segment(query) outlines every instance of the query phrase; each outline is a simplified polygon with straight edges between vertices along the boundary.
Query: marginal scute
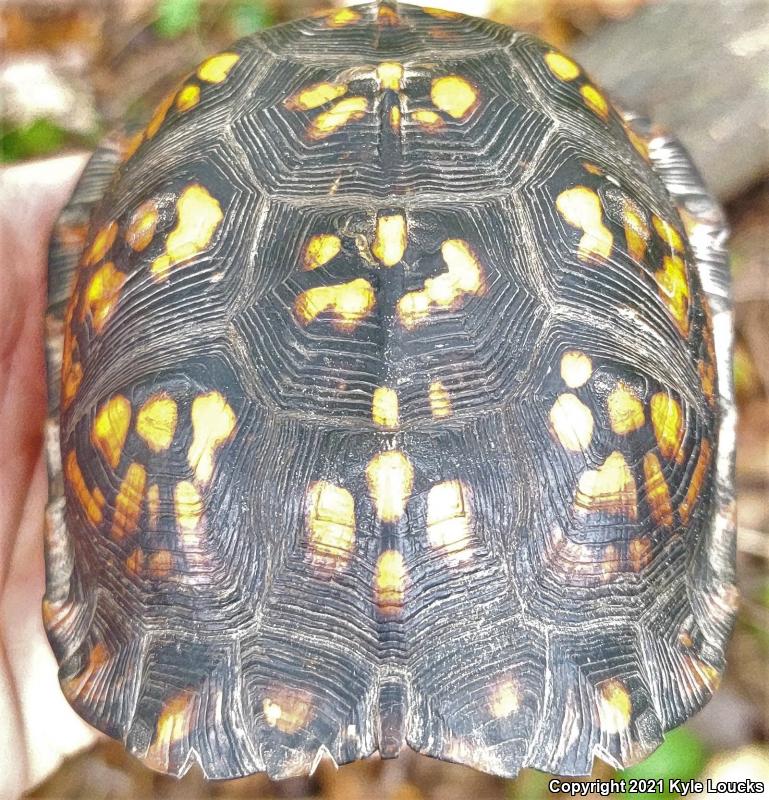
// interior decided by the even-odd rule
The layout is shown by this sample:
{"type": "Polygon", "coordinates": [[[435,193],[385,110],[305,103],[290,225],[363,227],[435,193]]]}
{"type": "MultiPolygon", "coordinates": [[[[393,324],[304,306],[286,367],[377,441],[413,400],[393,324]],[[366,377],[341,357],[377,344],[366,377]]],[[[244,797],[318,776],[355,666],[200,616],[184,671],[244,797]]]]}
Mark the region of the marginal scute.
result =
{"type": "Polygon", "coordinates": [[[549,70],[558,78],[563,81],[571,81],[575,79],[580,75],[581,71],[577,64],[569,58],[561,53],[555,51],[551,51],[545,54],[545,62],[549,70]]]}
{"type": "Polygon", "coordinates": [[[580,92],[588,108],[604,120],[608,120],[609,114],[609,105],[604,95],[595,87],[590,84],[586,84],[581,87],[580,92]]]}
{"type": "Polygon", "coordinates": [[[179,112],[183,113],[192,109],[199,103],[200,97],[200,87],[196,84],[188,84],[183,87],[176,96],[175,103],[176,108],[179,112]]]}

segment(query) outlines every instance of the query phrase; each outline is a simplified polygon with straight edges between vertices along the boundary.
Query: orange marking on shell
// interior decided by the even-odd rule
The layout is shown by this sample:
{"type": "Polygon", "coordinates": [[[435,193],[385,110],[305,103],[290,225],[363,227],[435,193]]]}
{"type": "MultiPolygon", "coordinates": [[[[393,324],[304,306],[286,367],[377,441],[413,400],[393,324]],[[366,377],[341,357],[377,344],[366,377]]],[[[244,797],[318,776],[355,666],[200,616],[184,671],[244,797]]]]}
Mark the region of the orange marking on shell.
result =
{"type": "Polygon", "coordinates": [[[644,456],[643,465],[647,500],[651,509],[652,517],[657,525],[673,526],[673,512],[669,490],[659,459],[654,453],[649,452],[644,456]]]}
{"type": "Polygon", "coordinates": [[[407,574],[404,560],[402,554],[395,550],[386,550],[380,554],[377,561],[374,579],[374,594],[377,607],[380,613],[386,616],[397,616],[401,614],[404,605],[407,582],[407,574]]]}
{"type": "Polygon", "coordinates": [[[680,331],[683,336],[688,336],[689,330],[689,314],[690,292],[685,262],[680,256],[664,256],[662,268],[655,272],[655,278],[658,284],[661,298],[673,316],[680,331]]]}
{"type": "Polygon", "coordinates": [[[129,536],[136,532],[142,508],[146,478],[146,469],[141,465],[134,462],[129,465],[115,501],[115,509],[112,528],[112,535],[119,539],[129,536]]]}
{"type": "Polygon", "coordinates": [[[430,384],[428,395],[433,418],[440,419],[451,416],[452,412],[452,404],[450,395],[444,384],[440,381],[434,381],[430,384]]]}
{"type": "Polygon", "coordinates": [[[294,305],[296,315],[302,323],[308,324],[328,310],[336,316],[331,323],[342,331],[353,331],[371,311],[376,303],[376,297],[372,286],[367,280],[360,278],[347,283],[315,287],[302,292],[297,298],[294,305]]]}
{"type": "Polygon", "coordinates": [[[651,397],[650,406],[652,423],[660,453],[667,459],[675,458],[679,463],[683,463],[685,456],[682,446],[685,431],[683,412],[680,404],[671,396],[665,392],[659,392],[651,397]]]}
{"type": "Polygon", "coordinates": [[[177,403],[166,393],[161,393],[150,398],[144,403],[137,414],[136,423],[136,430],[139,435],[153,452],[158,453],[169,448],[173,440],[177,422],[177,403]]]}
{"type": "Polygon", "coordinates": [[[126,280],[125,273],[118,271],[112,262],[108,262],[98,269],[91,278],[85,291],[84,303],[82,309],[83,315],[90,313],[94,329],[97,333],[101,332],[112,315],[119,301],[121,290],[126,280]]]}
{"type": "Polygon", "coordinates": [[[62,688],[63,692],[70,702],[79,698],[81,694],[95,684],[99,673],[109,661],[109,652],[104,644],[96,643],[89,652],[88,661],[83,669],[78,673],[62,682],[62,688]]]}
{"type": "Polygon", "coordinates": [[[635,480],[624,456],[618,451],[613,451],[597,469],[586,470],[579,479],[575,500],[576,510],[591,513],[603,511],[616,514],[621,514],[633,520],[637,518],[637,492],[635,480]]]}
{"type": "Polygon", "coordinates": [[[171,748],[178,743],[187,740],[195,719],[195,710],[193,701],[196,695],[191,691],[183,691],[166,702],[158,718],[153,739],[144,757],[145,762],[154,769],[166,770],[171,761],[171,748]]]}
{"type": "Polygon", "coordinates": [[[227,77],[229,73],[236,63],[240,60],[240,56],[236,53],[230,52],[223,52],[207,59],[198,67],[197,74],[198,78],[206,82],[216,84],[222,83],[227,77]]]}
{"type": "Polygon", "coordinates": [[[121,161],[124,162],[128,161],[136,152],[144,141],[144,131],[140,130],[125,140],[121,143],[121,161]]]}
{"type": "Polygon", "coordinates": [[[466,296],[479,296],[485,289],[483,272],[479,259],[466,241],[457,239],[443,241],[441,249],[443,259],[447,267],[447,271],[425,281],[423,289],[404,294],[397,303],[397,312],[401,322],[407,329],[412,329],[428,318],[432,310],[457,308],[466,296]]]}
{"type": "Polygon", "coordinates": [[[701,493],[710,464],[712,455],[712,449],[709,439],[703,439],[701,445],[697,461],[695,465],[685,497],[679,507],[679,513],[684,524],[688,523],[697,501],[701,493]]]}
{"type": "Polygon", "coordinates": [[[188,452],[188,463],[193,470],[197,481],[204,485],[209,482],[213,474],[215,454],[232,436],[236,423],[236,415],[222,393],[216,391],[212,391],[206,394],[197,396],[192,404],[191,413],[193,432],[193,440],[188,452]]]}
{"type": "Polygon", "coordinates": [[[270,692],[270,696],[263,699],[262,708],[265,720],[267,724],[285,734],[293,734],[306,728],[313,715],[313,706],[312,697],[308,692],[276,687],[270,692]]]}
{"type": "Polygon", "coordinates": [[[643,263],[651,233],[644,212],[637,203],[626,197],[623,200],[623,207],[622,214],[626,241],[629,255],[638,263],[643,263]]]}
{"type": "Polygon", "coordinates": [[[65,475],[69,484],[90,522],[95,526],[102,522],[103,514],[104,496],[97,486],[92,491],[88,488],[78,462],[75,452],[71,451],[67,457],[65,467],[65,475]]]}
{"type": "Polygon", "coordinates": [[[308,130],[309,138],[318,140],[326,138],[352,122],[358,121],[364,117],[368,109],[368,100],[364,97],[357,96],[341,99],[327,110],[320,113],[313,121],[308,130]]]}
{"type": "Polygon", "coordinates": [[[92,243],[83,256],[83,262],[84,266],[93,266],[105,257],[114,243],[118,232],[118,226],[115,221],[111,221],[97,232],[92,243]]]}
{"type": "Polygon", "coordinates": [[[150,139],[154,137],[160,129],[164,122],[167,114],[174,102],[176,94],[176,89],[164,97],[157,106],[145,130],[145,138],[150,139]]]}
{"type": "Polygon", "coordinates": [[[684,661],[687,670],[696,685],[700,688],[712,694],[719,688],[721,681],[721,674],[719,670],[693,654],[687,654],[684,661]]]}
{"type": "Polygon", "coordinates": [[[174,502],[177,525],[183,540],[187,543],[195,540],[203,512],[203,500],[193,483],[189,481],[182,481],[176,484],[174,491],[174,502]]]}
{"type": "Polygon", "coordinates": [[[157,530],[159,518],[160,498],[160,492],[158,484],[153,484],[148,488],[146,498],[147,502],[148,524],[150,530],[157,530]]]}
{"type": "Polygon", "coordinates": [[[348,87],[344,84],[340,84],[324,81],[305,87],[283,102],[287,109],[306,111],[317,108],[343,96],[347,93],[348,87]]]}
{"type": "Polygon", "coordinates": [[[199,184],[192,184],[184,189],[177,202],[177,224],[167,237],[165,253],[154,260],[151,266],[151,271],[155,280],[164,280],[172,268],[202,253],[210,244],[224,216],[218,200],[211,195],[205,187],[199,184]]]}
{"type": "Polygon", "coordinates": [[[132,216],[125,234],[126,241],[133,250],[139,252],[144,250],[153,240],[159,218],[158,206],[156,200],[149,200],[138,207],[132,216]]]}
{"type": "Polygon", "coordinates": [[[598,710],[601,728],[605,732],[611,734],[621,733],[627,729],[632,719],[632,703],[630,694],[624,683],[618,679],[612,679],[598,683],[598,710]]]}
{"type": "Polygon", "coordinates": [[[94,420],[91,432],[91,441],[103,454],[107,462],[113,470],[117,468],[126,439],[130,424],[132,413],[130,401],[122,395],[115,395],[102,405],[94,420]]]}
{"type": "MultiPolygon", "coordinates": [[[[83,378],[83,369],[79,357],[79,348],[71,324],[66,324],[62,353],[62,376],[61,399],[62,407],[65,408],[69,405],[76,395],[83,378]]],[[[76,304],[76,294],[73,294],[66,315],[71,323],[71,316],[76,304]]]]}
{"type": "Polygon", "coordinates": [[[384,5],[379,7],[377,20],[381,26],[396,27],[401,24],[401,20],[395,9],[390,6],[384,5]]]}
{"type": "Polygon", "coordinates": [[[145,557],[141,548],[135,548],[126,559],[126,568],[128,572],[137,577],[142,575],[144,570],[145,557]]]}
{"type": "Polygon", "coordinates": [[[167,550],[159,550],[150,554],[147,560],[146,570],[149,577],[155,579],[160,579],[166,577],[173,572],[173,556],[171,552],[167,550]]]}
{"type": "Polygon", "coordinates": [[[625,129],[626,136],[633,147],[642,157],[644,160],[649,161],[649,149],[647,141],[634,131],[630,126],[626,124],[625,129]]]}
{"type": "Polygon", "coordinates": [[[621,435],[626,435],[639,429],[645,424],[645,417],[643,405],[633,390],[624,383],[620,381],[607,399],[607,404],[611,427],[614,433],[621,435]]]}
{"type": "Polygon", "coordinates": [[[651,563],[653,555],[652,542],[647,536],[635,538],[630,542],[628,549],[628,554],[630,565],[635,572],[640,572],[651,563]]]}
{"type": "Polygon", "coordinates": [[[457,12],[431,7],[425,6],[421,8],[424,13],[438,19],[449,20],[457,20],[461,18],[461,14],[457,12]]]}
{"type": "Polygon", "coordinates": [[[671,250],[673,254],[683,254],[685,250],[683,238],[675,227],[657,215],[653,215],[652,220],[653,227],[658,235],[668,246],[671,250]]]}

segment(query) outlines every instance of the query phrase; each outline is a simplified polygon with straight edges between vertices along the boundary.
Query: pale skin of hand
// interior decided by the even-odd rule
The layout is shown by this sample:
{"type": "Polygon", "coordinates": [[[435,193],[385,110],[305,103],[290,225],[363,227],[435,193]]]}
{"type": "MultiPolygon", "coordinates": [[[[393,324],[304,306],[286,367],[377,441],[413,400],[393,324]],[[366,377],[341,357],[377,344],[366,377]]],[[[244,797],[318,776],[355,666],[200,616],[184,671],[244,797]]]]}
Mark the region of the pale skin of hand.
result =
{"type": "Polygon", "coordinates": [[[94,742],[97,734],[72,711],[60,691],[57,678],[57,666],[43,630],[40,607],[44,589],[43,534],[47,484],[43,440],[46,399],[43,341],[47,271],[47,243],[54,221],[69,196],[86,160],[86,156],[70,156],[6,168],[0,172],[0,454],[0,691],[0,798],[15,798],[53,773],[64,757],[94,742]]]}

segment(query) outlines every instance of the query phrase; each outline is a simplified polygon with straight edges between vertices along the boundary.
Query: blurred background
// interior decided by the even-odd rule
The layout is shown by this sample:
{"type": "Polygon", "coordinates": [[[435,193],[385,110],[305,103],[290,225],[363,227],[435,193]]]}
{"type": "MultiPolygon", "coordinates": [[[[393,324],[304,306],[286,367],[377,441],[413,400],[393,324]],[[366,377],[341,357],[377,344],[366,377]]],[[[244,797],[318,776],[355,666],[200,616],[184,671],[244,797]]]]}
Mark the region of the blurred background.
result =
{"type": "MultiPolygon", "coordinates": [[[[735,375],[739,412],[737,477],[739,510],[738,561],[741,607],[722,688],[708,707],[686,726],[672,733],[653,757],[624,774],[644,777],[752,779],[769,781],[769,296],[769,0],[431,0],[429,5],[487,17],[527,30],[572,53],[622,106],[645,112],[677,133],[689,147],[710,186],[725,205],[732,225],[732,260],[735,283],[737,342],[735,375]]],[[[235,38],[339,3],[321,0],[0,0],[0,159],[9,164],[91,149],[119,119],[142,120],[182,73],[235,38]]],[[[507,800],[549,797],[548,776],[529,770],[511,782],[408,753],[391,763],[374,759],[335,771],[324,763],[312,778],[273,782],[262,776],[211,784],[193,771],[179,782],[144,769],[116,743],[104,742],[71,760],[27,796],[35,798],[321,798],[332,800],[507,800]]],[[[608,779],[614,771],[597,763],[595,775],[608,779]]]]}

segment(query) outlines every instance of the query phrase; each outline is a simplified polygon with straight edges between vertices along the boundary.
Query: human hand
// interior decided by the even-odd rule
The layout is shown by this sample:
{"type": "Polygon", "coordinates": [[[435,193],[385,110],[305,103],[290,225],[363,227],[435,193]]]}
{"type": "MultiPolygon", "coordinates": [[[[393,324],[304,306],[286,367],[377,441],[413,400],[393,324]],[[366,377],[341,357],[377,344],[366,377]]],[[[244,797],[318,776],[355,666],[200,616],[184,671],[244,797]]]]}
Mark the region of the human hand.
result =
{"type": "Polygon", "coordinates": [[[40,610],[44,588],[43,531],[47,484],[42,438],[46,401],[43,335],[46,300],[47,246],[51,229],[86,161],[84,156],[70,156],[6,168],[0,174],[0,453],[3,459],[0,468],[0,798],[15,798],[55,770],[64,757],[93,743],[97,734],[73,712],[59,689],[56,663],[45,636],[40,610]]]}

